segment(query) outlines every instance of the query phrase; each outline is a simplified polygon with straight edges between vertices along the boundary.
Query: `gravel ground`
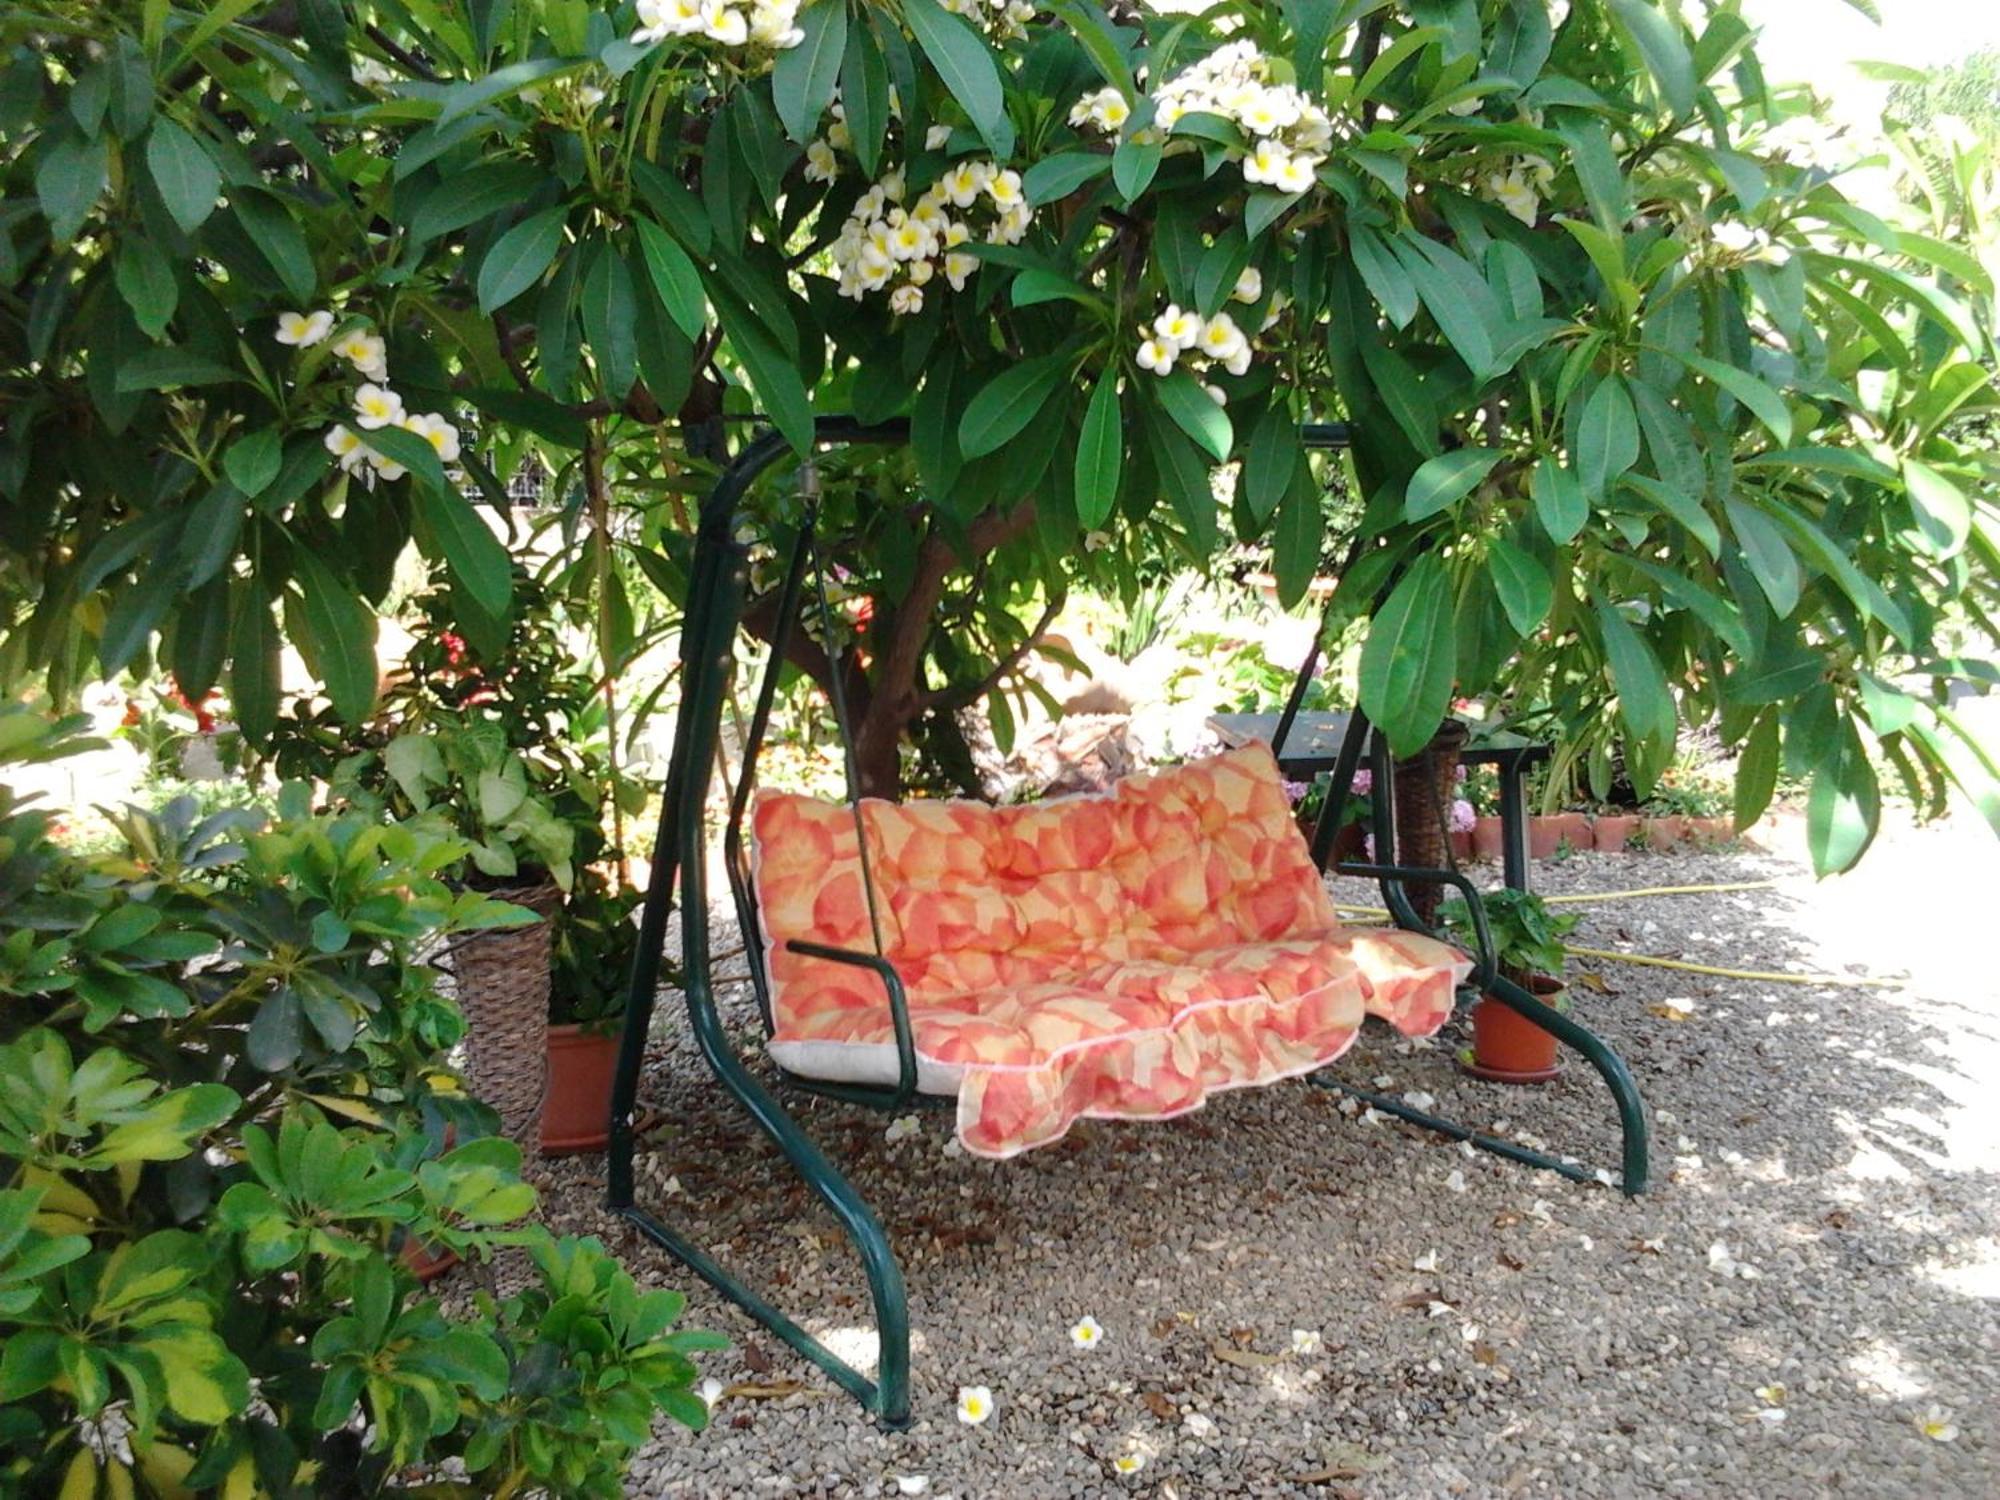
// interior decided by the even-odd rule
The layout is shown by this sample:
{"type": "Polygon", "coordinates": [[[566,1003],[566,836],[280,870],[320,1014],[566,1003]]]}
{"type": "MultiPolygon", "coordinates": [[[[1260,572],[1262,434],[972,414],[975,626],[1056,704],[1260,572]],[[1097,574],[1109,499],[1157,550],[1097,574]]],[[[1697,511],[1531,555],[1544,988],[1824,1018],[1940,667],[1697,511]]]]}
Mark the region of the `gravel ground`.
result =
{"type": "MultiPolygon", "coordinates": [[[[600,1211],[602,1159],[576,1158],[543,1169],[551,1222],[605,1237],[645,1281],[687,1288],[691,1321],[736,1340],[706,1371],[733,1386],[701,1436],[665,1425],[634,1468],[632,1494],[689,1496],[1493,1495],[1984,1496],[2000,1493],[2000,984],[1970,948],[1994,915],[1991,835],[1962,829],[1890,837],[1850,881],[1815,887],[1784,847],[1666,855],[1583,855],[1537,864],[1536,886],[1547,893],[1776,879],[1779,889],[1588,904],[1575,943],[1737,967],[1907,977],[1906,989],[1755,983],[1583,960],[1571,970],[1578,1012],[1626,1057],[1649,1103],[1655,1135],[1655,1190],[1638,1200],[1474,1153],[1395,1121],[1344,1115],[1337,1095],[1301,1082],[1219,1096],[1202,1112],[1157,1125],[1082,1122],[1062,1145],[997,1165],[950,1152],[947,1116],[926,1112],[918,1135],[890,1143],[881,1115],[792,1094],[790,1104],[889,1225],[911,1289],[916,1421],[907,1433],[880,1433],[852,1401],[658,1250],[600,1211]],[[997,1411],[983,1427],[955,1419],[957,1388],[989,1385],[997,1411]],[[1095,1350],[1073,1348],[1067,1328],[1088,1313],[1107,1331],[1095,1350]],[[1121,1477],[1112,1461],[1136,1453],[1144,1468],[1121,1477]]],[[[870,1311],[858,1263],[833,1225],[702,1069],[680,1017],[664,1002],[645,1093],[669,1120],[641,1160],[642,1194],[841,1350],[868,1356],[870,1311]]],[[[1461,1025],[1417,1046],[1371,1026],[1336,1074],[1436,1096],[1440,1111],[1612,1167],[1618,1142],[1608,1098],[1586,1065],[1541,1090],[1472,1083],[1454,1067],[1461,1025]]],[[[739,985],[728,1014],[754,1053],[753,1010],[739,985]]]]}

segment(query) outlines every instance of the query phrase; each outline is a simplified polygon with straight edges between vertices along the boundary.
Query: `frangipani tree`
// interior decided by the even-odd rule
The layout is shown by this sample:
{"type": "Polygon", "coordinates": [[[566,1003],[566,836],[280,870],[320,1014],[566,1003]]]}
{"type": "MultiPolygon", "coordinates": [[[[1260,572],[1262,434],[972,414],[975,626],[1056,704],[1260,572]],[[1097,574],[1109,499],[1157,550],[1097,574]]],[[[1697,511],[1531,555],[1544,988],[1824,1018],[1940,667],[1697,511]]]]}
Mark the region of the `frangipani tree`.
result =
{"type": "Polygon", "coordinates": [[[1813,846],[1822,870],[1848,866],[1874,833],[1882,762],[1924,798],[1958,778],[2000,819],[1986,763],[1959,733],[1945,695],[1995,674],[1958,650],[1960,624],[1988,630],[1997,540],[1988,459],[1953,442],[1953,419],[1991,404],[1990,279],[1949,241],[1898,232],[1847,200],[1827,170],[1786,156],[1746,25],[1730,0],[1239,0],[1184,18],[1058,4],[425,0],[87,7],[35,0],[11,9],[3,357],[11,418],[1,459],[12,672],[116,670],[151,643],[192,687],[224,673],[253,732],[280,630],[294,636],[344,712],[365,713],[373,685],[370,608],[407,537],[449,565],[474,624],[508,608],[505,555],[445,472],[453,457],[484,490],[514,455],[535,448],[600,516],[637,504],[646,565],[669,587],[684,494],[721,455],[716,419],[762,410],[803,452],[814,412],[911,418],[913,449],[855,477],[837,550],[874,603],[859,680],[864,780],[893,788],[898,740],[920,715],[1004,679],[1024,635],[1013,615],[1148,545],[1205,561],[1233,539],[1266,541],[1291,599],[1328,554],[1343,560],[1336,612],[1370,621],[1359,692],[1400,751],[1424,744],[1456,693],[1552,701],[1607,775],[1613,742],[1643,788],[1666,762],[1679,724],[1712,720],[1743,753],[1738,815],[1760,812],[1781,766],[1810,779],[1813,846]],[[1329,537],[1323,484],[1296,431],[1315,418],[1351,421],[1359,522],[1329,537]],[[1217,507],[1211,468],[1241,462],[1233,500],[1217,507]]]}

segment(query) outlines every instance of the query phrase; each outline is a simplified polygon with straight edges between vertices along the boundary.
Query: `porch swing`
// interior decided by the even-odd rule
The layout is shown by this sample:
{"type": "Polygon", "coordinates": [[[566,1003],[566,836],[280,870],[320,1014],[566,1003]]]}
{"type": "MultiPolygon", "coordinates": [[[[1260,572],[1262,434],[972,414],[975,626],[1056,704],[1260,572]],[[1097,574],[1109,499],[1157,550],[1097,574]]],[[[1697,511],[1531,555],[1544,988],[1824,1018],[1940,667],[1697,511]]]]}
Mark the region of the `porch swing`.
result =
{"type": "MultiPolygon", "coordinates": [[[[1625,1066],[1594,1035],[1499,974],[1477,890],[1461,872],[1395,864],[1392,796],[1374,798],[1375,846],[1386,862],[1334,867],[1378,880],[1394,925],[1386,930],[1342,925],[1322,880],[1354,774],[1368,754],[1378,790],[1392,784],[1386,743],[1358,710],[1350,718],[1322,816],[1309,845],[1294,826],[1271,751],[1260,745],[1121,781],[1108,792],[1023,806],[862,800],[817,535],[818,474],[810,458],[797,470],[804,511],[779,590],[774,639],[728,797],[721,852],[772,1060],[786,1085],[889,1111],[956,1101],[958,1138],[972,1153],[1000,1158],[1057,1140],[1077,1118],[1162,1119],[1199,1106],[1211,1091],[1296,1077],[1346,1089],[1323,1073],[1373,1013],[1411,1035],[1436,1031],[1469,981],[1580,1050],[1609,1084],[1624,1126],[1623,1190],[1642,1192],[1647,1168],[1644,1116],[1625,1066]],[[828,695],[841,736],[849,794],[844,804],[756,790],[756,764],[778,691],[789,633],[802,623],[809,573],[832,670],[828,695]],[[1408,884],[1448,884],[1465,897],[1477,938],[1471,958],[1429,933],[1407,898],[1408,884]]],[[[607,1203],[895,1427],[909,1420],[909,1328],[905,1286],[885,1232],[865,1202],[729,1045],[717,1008],[707,906],[705,809],[748,582],[747,545],[736,536],[737,507],[752,481],[790,450],[779,433],[763,431],[726,467],[701,509],[689,582],[679,711],[613,1096],[607,1203]],[[636,1200],[633,1160],[638,1087],[670,914],[680,897],[683,991],[695,1040],[711,1070],[833,1212],[860,1253],[875,1306],[880,1354],[872,1380],[636,1200]]],[[[1363,1092],[1371,1104],[1473,1145],[1580,1179],[1588,1170],[1363,1092]]],[[[820,418],[818,444],[906,443],[908,427],[820,418]]],[[[1282,744],[1319,661],[1307,660],[1273,743],[1282,744]]],[[[1344,427],[1314,423],[1300,434],[1310,448],[1344,447],[1344,427]]]]}

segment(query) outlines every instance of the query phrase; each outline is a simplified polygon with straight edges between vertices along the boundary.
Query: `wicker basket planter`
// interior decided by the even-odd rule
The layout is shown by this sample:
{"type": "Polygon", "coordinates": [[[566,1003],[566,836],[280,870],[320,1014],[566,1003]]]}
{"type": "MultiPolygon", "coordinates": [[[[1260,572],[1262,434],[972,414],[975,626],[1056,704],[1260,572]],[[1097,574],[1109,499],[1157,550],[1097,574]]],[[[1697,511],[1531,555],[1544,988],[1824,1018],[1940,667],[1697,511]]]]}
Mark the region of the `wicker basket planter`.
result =
{"type": "MultiPolygon", "coordinates": [[[[1407,866],[1436,869],[1457,867],[1448,836],[1448,813],[1456,794],[1456,772],[1460,752],[1468,738],[1468,726],[1462,721],[1447,718],[1425,750],[1393,766],[1395,825],[1398,859],[1407,866]]],[[[1444,890],[1436,884],[1414,883],[1405,888],[1412,907],[1424,924],[1433,925],[1444,890]]]]}
{"type": "Polygon", "coordinates": [[[534,910],[542,919],[527,926],[481,933],[462,944],[456,952],[457,994],[468,1025],[464,1046],[467,1081],[473,1093],[499,1114],[502,1132],[529,1153],[536,1151],[547,1068],[547,1037],[550,991],[550,917],[559,906],[562,893],[552,884],[494,889],[488,894],[534,910]]]}

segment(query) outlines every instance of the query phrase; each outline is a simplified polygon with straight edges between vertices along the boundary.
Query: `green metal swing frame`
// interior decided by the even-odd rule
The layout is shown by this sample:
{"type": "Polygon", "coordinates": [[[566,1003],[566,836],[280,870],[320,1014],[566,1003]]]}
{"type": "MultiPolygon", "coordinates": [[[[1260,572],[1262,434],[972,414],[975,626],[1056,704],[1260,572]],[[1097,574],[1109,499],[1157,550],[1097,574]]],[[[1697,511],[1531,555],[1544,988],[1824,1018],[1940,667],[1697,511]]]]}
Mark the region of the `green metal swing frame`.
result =
{"type": "MultiPolygon", "coordinates": [[[[700,507],[681,646],[682,690],[611,1102],[606,1204],[852,1394],[884,1427],[901,1428],[910,1421],[909,1313],[906,1285],[886,1232],[866,1201],[731,1047],[718,1011],[708,915],[706,809],[749,580],[748,545],[735,531],[740,503],[754,481],[791,451],[783,436],[767,428],[754,436],[726,466],[700,507]],[[682,991],[696,1044],[712,1072],[834,1215],[861,1257],[875,1312],[880,1354],[873,1379],[852,1365],[688,1237],[635,1200],[637,1095],[675,897],[682,916],[682,991]]],[[[1647,1128],[1639,1093],[1622,1061],[1592,1032],[1499,975],[1478,889],[1459,871],[1407,867],[1392,862],[1333,865],[1340,874],[1375,878],[1396,924],[1426,933],[1405,892],[1410,883],[1443,883],[1465,896],[1474,923],[1478,953],[1468,993],[1484,992],[1555,1034],[1592,1064],[1614,1095],[1623,1131],[1623,1191],[1636,1196],[1647,1184],[1647,1128]]],[[[767,1033],[772,1023],[769,989],[742,828],[781,673],[784,636],[798,619],[807,569],[819,563],[814,528],[816,496],[810,479],[805,487],[809,507],[781,586],[776,641],[752,716],[723,834],[725,867],[767,1033]]],[[[829,1082],[777,1070],[785,1084],[844,1101],[894,1111],[933,1101],[918,1092],[917,1060],[903,981],[879,948],[873,954],[793,941],[795,951],[872,970],[883,984],[897,1046],[898,1080],[893,1088],[829,1082]]],[[[1377,851],[1395,850],[1388,744],[1358,709],[1352,715],[1311,847],[1317,866],[1326,870],[1355,772],[1367,753],[1374,768],[1373,825],[1377,851]]],[[[1585,1168],[1414,1109],[1400,1100],[1353,1088],[1321,1072],[1311,1080],[1472,1146],[1581,1181],[1596,1176],[1585,1168]]],[[[817,446],[907,443],[907,423],[869,426],[832,416],[816,421],[817,446]]],[[[1346,447],[1349,433],[1342,424],[1310,424],[1300,430],[1304,446],[1322,450],[1346,447]]],[[[1319,664],[1316,648],[1302,669],[1275,740],[1281,745],[1319,664]]],[[[854,791],[853,749],[836,669],[832,694],[854,791]]]]}

